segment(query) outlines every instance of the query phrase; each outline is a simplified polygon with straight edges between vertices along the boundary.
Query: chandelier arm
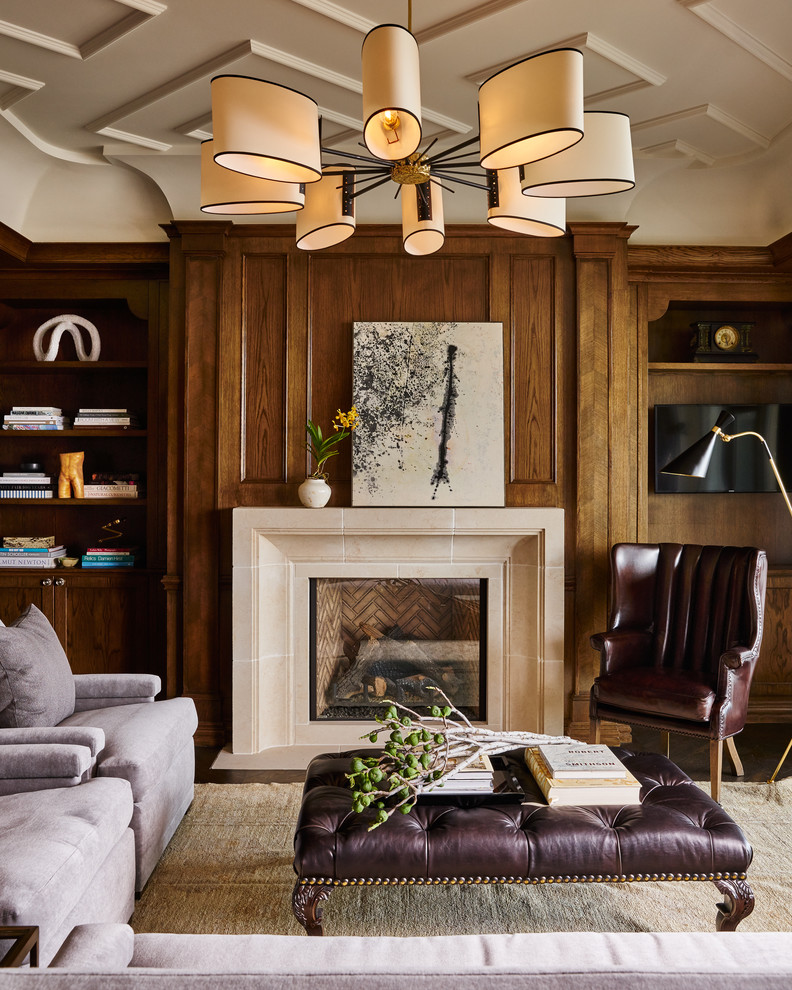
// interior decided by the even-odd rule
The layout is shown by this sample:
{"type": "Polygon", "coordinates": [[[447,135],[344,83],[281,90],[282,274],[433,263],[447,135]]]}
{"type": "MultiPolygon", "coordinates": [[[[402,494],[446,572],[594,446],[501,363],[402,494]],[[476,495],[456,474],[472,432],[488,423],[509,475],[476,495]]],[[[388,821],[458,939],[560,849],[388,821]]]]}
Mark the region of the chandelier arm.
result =
{"type": "Polygon", "coordinates": [[[435,162],[447,157],[455,152],[471,146],[479,141],[480,134],[474,137],[441,152],[426,160],[430,163],[435,162]]]}
{"type": "Polygon", "coordinates": [[[434,163],[434,167],[436,170],[440,169],[457,168],[455,169],[466,168],[470,168],[474,167],[480,169],[480,165],[478,161],[474,160],[470,161],[458,161],[455,159],[447,161],[442,161],[434,163]]]}
{"type": "Polygon", "coordinates": [[[430,143],[424,150],[421,154],[422,159],[427,154],[438,140],[439,138],[435,136],[430,143]]]}
{"type": "Polygon", "coordinates": [[[391,181],[390,175],[388,175],[383,178],[366,186],[365,188],[358,188],[351,194],[353,199],[382,185],[387,182],[391,181]]]}
{"type": "Polygon", "coordinates": [[[456,190],[446,185],[442,182],[435,178],[431,179],[431,184],[437,185],[442,189],[452,194],[456,194],[456,190]]]}
{"type": "Polygon", "coordinates": [[[377,165],[382,163],[382,167],[388,167],[386,163],[369,156],[364,156],[354,153],[334,149],[322,146],[321,149],[322,153],[332,154],[341,157],[353,158],[354,159],[377,165]]]}
{"type": "MultiPolygon", "coordinates": [[[[483,184],[474,182],[468,179],[463,179],[455,175],[442,173],[440,177],[445,180],[468,186],[486,191],[488,191],[488,187],[483,184]]],[[[438,181],[435,177],[432,181],[438,181]]],[[[451,190],[449,191],[453,192],[456,190],[451,190]]]]}

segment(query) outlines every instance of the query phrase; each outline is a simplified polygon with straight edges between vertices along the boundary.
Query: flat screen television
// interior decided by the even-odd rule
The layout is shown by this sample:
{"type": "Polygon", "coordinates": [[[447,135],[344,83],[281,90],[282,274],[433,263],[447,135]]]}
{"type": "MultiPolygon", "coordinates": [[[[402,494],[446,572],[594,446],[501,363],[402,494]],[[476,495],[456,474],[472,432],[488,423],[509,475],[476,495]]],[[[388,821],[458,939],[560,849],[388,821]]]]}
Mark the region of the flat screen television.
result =
{"type": "Polygon", "coordinates": [[[719,440],[715,446],[709,469],[704,479],[662,474],[663,467],[712,429],[721,410],[725,409],[735,417],[735,422],[725,428],[725,432],[731,435],[747,431],[759,433],[766,440],[785,486],[792,481],[792,404],[729,405],[725,404],[659,404],[654,406],[654,486],[657,493],[779,492],[778,485],[772,472],[764,446],[757,438],[746,437],[727,443],[719,440]]]}

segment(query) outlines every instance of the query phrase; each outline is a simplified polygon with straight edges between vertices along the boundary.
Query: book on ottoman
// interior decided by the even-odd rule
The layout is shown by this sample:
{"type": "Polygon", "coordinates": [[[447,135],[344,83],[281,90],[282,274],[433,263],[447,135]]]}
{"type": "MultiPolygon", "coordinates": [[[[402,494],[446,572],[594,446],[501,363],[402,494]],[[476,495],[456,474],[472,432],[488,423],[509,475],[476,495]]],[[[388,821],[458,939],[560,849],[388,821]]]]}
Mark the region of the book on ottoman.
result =
{"type": "Polygon", "coordinates": [[[525,761],[549,805],[617,805],[640,804],[641,784],[625,767],[626,776],[606,777],[586,776],[575,778],[556,778],[552,776],[538,747],[525,749],[525,761]]]}

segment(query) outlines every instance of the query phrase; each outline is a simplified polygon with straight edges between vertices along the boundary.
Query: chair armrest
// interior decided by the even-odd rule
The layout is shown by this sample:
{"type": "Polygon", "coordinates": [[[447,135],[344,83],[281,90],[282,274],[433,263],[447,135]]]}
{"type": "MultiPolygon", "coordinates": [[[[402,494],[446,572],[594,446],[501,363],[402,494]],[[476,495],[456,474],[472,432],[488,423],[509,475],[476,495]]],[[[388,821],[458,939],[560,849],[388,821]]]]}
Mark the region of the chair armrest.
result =
{"type": "Polygon", "coordinates": [[[152,702],[161,689],[161,680],[158,675],[146,674],[119,673],[121,674],[74,674],[75,694],[75,711],[80,711],[147,702],[152,702]]]}
{"type": "Polygon", "coordinates": [[[609,674],[626,667],[641,665],[648,654],[651,644],[651,635],[644,630],[616,629],[592,635],[590,641],[592,647],[600,652],[600,675],[609,674]]]}
{"type": "Polygon", "coordinates": [[[756,659],[758,655],[757,651],[746,647],[742,647],[738,646],[731,649],[722,654],[720,658],[720,663],[727,668],[731,670],[737,670],[756,659]]]}
{"type": "Polygon", "coordinates": [[[9,794],[79,784],[92,767],[91,751],[88,747],[78,745],[37,743],[38,744],[4,745],[0,751],[0,794],[9,794]]]}
{"type": "MultiPolygon", "coordinates": [[[[48,727],[0,728],[0,746],[9,745],[36,744],[69,744],[86,747],[90,750],[93,761],[105,746],[105,734],[101,728],[73,725],[64,725],[48,727]]],[[[0,761],[3,757],[3,753],[0,749],[0,761]]]]}

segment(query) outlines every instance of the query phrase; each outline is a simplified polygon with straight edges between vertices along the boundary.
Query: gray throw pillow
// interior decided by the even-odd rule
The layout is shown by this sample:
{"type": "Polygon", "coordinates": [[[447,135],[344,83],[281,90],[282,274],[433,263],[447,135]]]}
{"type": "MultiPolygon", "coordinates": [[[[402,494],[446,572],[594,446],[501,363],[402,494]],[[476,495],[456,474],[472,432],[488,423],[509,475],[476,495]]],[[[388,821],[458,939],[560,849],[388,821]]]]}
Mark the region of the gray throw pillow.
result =
{"type": "Polygon", "coordinates": [[[40,610],[31,604],[11,625],[0,628],[0,727],[31,727],[54,726],[73,713],[75,705],[75,689],[73,676],[66,656],[54,630],[40,610]]]}

